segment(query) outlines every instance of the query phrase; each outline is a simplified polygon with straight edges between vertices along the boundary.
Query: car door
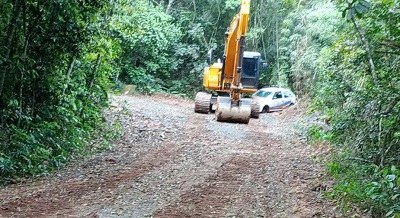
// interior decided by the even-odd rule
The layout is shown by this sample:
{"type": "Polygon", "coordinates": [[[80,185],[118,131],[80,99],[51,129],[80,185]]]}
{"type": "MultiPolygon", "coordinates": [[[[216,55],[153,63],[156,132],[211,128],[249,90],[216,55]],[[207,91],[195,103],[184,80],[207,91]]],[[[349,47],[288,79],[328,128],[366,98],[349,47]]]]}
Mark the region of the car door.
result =
{"type": "Polygon", "coordinates": [[[255,93],[254,93],[252,97],[255,102],[256,102],[260,105],[260,109],[264,108],[266,105],[270,106],[270,101],[271,97],[269,96],[273,93],[271,91],[263,90],[259,90],[255,93]]]}
{"type": "Polygon", "coordinates": [[[281,109],[284,104],[284,100],[283,95],[281,91],[276,91],[272,99],[272,103],[270,108],[274,110],[281,109]]]}
{"type": "Polygon", "coordinates": [[[291,105],[293,103],[294,103],[292,99],[293,98],[291,93],[290,92],[286,90],[286,91],[283,92],[283,94],[284,102],[283,107],[287,107],[291,105]]]}

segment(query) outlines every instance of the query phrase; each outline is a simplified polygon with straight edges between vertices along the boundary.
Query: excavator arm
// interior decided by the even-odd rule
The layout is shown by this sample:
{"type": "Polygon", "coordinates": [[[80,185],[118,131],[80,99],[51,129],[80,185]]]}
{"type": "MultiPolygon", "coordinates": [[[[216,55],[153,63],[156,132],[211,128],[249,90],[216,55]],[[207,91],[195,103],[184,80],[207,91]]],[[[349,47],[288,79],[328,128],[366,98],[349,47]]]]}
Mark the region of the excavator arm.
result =
{"type": "Polygon", "coordinates": [[[229,88],[232,101],[240,101],[240,93],[243,88],[240,83],[241,79],[243,57],[245,38],[247,32],[248,24],[248,20],[250,9],[250,0],[242,0],[240,11],[233,19],[226,33],[225,49],[223,69],[222,68],[223,84],[224,88],[229,88]]]}
{"type": "Polygon", "coordinates": [[[243,65],[243,58],[245,41],[248,25],[248,21],[250,10],[250,0],[242,0],[240,11],[233,19],[226,34],[225,49],[224,59],[222,71],[222,87],[225,89],[229,89],[229,97],[218,96],[217,102],[216,117],[217,121],[233,122],[248,123],[251,116],[251,111],[252,99],[242,99],[241,96],[243,88],[241,80],[243,65]]]}

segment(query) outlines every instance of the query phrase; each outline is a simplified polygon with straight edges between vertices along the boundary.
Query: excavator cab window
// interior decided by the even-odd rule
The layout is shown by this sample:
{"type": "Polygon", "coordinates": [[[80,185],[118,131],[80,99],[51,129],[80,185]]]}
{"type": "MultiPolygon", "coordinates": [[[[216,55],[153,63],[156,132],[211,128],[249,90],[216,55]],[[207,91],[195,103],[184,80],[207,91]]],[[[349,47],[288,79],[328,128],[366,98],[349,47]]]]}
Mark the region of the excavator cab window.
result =
{"type": "Polygon", "coordinates": [[[243,57],[242,68],[241,82],[243,86],[243,87],[248,88],[256,89],[258,86],[259,81],[260,59],[257,55],[252,57],[243,57]]]}
{"type": "Polygon", "coordinates": [[[257,59],[253,58],[243,58],[243,75],[241,75],[245,78],[253,78],[258,76],[257,73],[258,63],[257,59]]]}

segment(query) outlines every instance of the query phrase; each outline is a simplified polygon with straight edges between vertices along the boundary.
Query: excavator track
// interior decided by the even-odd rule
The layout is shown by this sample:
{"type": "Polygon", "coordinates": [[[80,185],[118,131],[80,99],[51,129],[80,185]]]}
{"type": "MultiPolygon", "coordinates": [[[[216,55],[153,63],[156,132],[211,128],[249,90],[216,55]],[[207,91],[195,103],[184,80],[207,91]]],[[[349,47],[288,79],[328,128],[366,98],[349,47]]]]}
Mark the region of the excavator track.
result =
{"type": "Polygon", "coordinates": [[[200,113],[207,114],[210,112],[211,104],[211,96],[213,95],[203,92],[199,92],[196,94],[195,101],[195,109],[194,109],[196,113],[200,113]]]}

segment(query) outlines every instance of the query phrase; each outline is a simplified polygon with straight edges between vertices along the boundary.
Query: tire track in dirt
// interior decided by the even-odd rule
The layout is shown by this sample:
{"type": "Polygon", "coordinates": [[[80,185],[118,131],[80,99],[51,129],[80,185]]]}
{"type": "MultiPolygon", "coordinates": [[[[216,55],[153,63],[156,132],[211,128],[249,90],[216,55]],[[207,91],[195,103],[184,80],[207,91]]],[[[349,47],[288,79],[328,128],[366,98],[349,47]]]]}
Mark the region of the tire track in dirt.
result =
{"type": "Polygon", "coordinates": [[[187,109],[190,111],[187,115],[188,121],[184,124],[179,131],[181,135],[179,140],[175,141],[174,145],[180,148],[183,151],[169,164],[153,170],[139,179],[131,186],[135,189],[127,190],[119,190],[120,193],[124,193],[118,201],[97,213],[102,217],[151,217],[154,212],[170,203],[179,199],[182,193],[188,191],[194,186],[205,182],[205,179],[214,174],[231,156],[224,155],[229,148],[225,146],[226,139],[213,136],[210,131],[205,131],[203,127],[204,123],[214,123],[212,115],[206,116],[192,113],[192,104],[187,109]]]}
{"type": "Polygon", "coordinates": [[[254,120],[248,125],[237,125],[216,123],[211,126],[203,126],[211,134],[223,136],[234,140],[225,144],[220,158],[230,156],[229,160],[223,163],[216,173],[206,178],[204,182],[193,186],[190,190],[183,193],[178,200],[156,211],[152,216],[157,217],[337,217],[341,216],[336,210],[334,204],[323,199],[320,192],[319,187],[324,187],[323,168],[311,160],[313,149],[299,139],[298,131],[294,127],[293,120],[283,122],[278,114],[264,114],[260,120],[254,120]],[[238,127],[242,132],[237,132],[238,127]]]}
{"type": "Polygon", "coordinates": [[[263,160],[258,158],[238,156],[239,157],[233,157],[228,161],[223,164],[215,175],[208,177],[202,184],[192,187],[191,190],[182,195],[178,202],[176,202],[156,212],[153,217],[244,217],[256,217],[265,215],[269,210],[263,202],[267,200],[263,195],[265,188],[260,180],[263,176],[263,160]],[[260,195],[256,194],[263,193],[260,195]]]}
{"type": "Polygon", "coordinates": [[[218,170],[217,172],[206,178],[204,182],[194,186],[180,196],[179,200],[169,204],[169,205],[156,211],[153,215],[155,217],[296,217],[295,214],[288,205],[289,198],[287,192],[292,189],[284,180],[286,176],[286,165],[278,160],[281,158],[286,158],[281,149],[280,141],[272,138],[266,141],[264,137],[254,136],[253,140],[249,143],[236,144],[232,143],[225,146],[232,146],[221,153],[220,158],[228,156],[229,160],[225,161],[218,170]]]}
{"type": "Polygon", "coordinates": [[[143,155],[140,159],[130,164],[132,168],[128,170],[119,170],[110,175],[109,174],[83,181],[77,181],[73,180],[53,186],[30,195],[22,196],[1,205],[1,215],[8,217],[11,216],[18,216],[22,212],[28,214],[31,216],[54,215],[62,215],[63,212],[74,209],[76,205],[87,204],[93,199],[104,199],[109,202],[115,199],[112,193],[119,185],[142,176],[147,172],[166,164],[170,161],[170,158],[180,153],[179,148],[172,146],[167,146],[152,153],[143,155]],[[61,210],[61,214],[57,212],[61,210]]]}

